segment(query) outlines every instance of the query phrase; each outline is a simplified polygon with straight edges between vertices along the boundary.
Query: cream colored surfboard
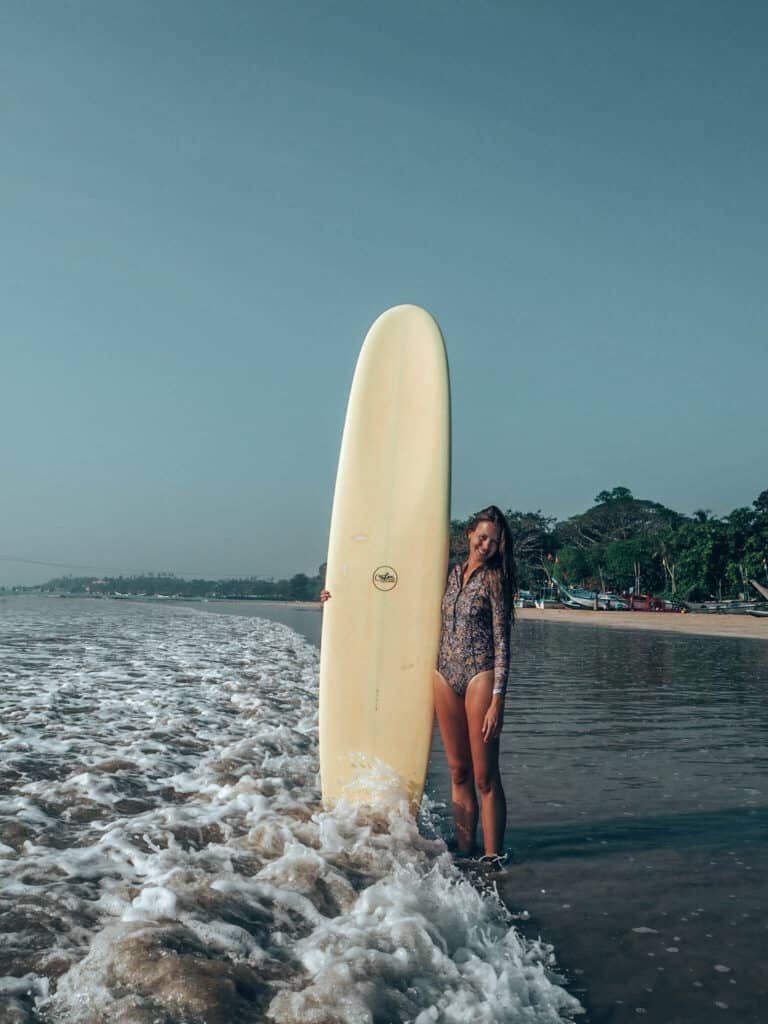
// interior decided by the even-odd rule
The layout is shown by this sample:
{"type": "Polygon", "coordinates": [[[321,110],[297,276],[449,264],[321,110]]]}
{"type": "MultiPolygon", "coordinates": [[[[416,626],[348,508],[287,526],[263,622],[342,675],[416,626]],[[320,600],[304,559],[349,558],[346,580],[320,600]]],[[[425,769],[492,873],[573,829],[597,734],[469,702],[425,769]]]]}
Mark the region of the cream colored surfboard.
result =
{"type": "Polygon", "coordinates": [[[422,797],[433,723],[432,682],[439,640],[441,602],[447,567],[449,510],[450,424],[448,368],[442,336],[434,319],[421,308],[405,304],[386,311],[373,324],[362,347],[352,384],[340,453],[330,531],[326,584],[331,596],[323,611],[320,678],[320,757],[323,800],[329,806],[344,797],[357,802],[390,805],[405,795],[414,809],[422,797]]]}

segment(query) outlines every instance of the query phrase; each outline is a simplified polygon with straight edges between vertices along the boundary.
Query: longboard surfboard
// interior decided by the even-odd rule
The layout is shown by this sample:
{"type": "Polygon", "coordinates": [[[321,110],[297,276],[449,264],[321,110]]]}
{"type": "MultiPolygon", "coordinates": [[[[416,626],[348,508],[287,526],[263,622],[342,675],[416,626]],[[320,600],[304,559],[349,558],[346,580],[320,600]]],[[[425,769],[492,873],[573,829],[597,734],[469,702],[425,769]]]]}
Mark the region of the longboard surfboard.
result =
{"type": "Polygon", "coordinates": [[[343,797],[355,802],[386,805],[405,798],[415,810],[423,792],[433,724],[432,684],[440,632],[440,605],[447,571],[450,473],[450,403],[447,359],[441,331],[429,312],[411,304],[386,310],[372,325],[362,346],[353,379],[342,438],[331,519],[326,579],[331,598],[324,606],[321,642],[319,720],[321,781],[324,804],[332,805],[343,797]]]}

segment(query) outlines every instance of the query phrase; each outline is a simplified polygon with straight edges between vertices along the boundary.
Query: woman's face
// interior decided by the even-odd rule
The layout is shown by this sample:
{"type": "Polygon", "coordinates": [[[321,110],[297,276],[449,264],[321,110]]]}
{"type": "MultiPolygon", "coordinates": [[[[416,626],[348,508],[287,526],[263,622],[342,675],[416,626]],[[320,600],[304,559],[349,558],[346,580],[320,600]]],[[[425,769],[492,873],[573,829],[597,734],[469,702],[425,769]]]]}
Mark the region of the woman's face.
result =
{"type": "Polygon", "coordinates": [[[468,537],[470,552],[483,562],[488,561],[498,552],[501,530],[501,526],[482,519],[473,530],[468,532],[468,537]]]}

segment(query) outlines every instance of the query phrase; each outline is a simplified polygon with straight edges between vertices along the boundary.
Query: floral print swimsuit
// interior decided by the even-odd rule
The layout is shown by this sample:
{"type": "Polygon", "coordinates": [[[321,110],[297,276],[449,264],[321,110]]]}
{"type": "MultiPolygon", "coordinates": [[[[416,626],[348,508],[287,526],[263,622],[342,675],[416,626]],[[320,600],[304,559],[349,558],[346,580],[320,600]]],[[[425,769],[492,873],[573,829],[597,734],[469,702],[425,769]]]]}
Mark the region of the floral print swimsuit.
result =
{"type": "Polygon", "coordinates": [[[450,569],[442,604],[442,626],[437,669],[458,695],[463,696],[472,678],[479,673],[494,669],[494,692],[505,693],[509,667],[509,613],[504,609],[502,600],[492,586],[492,571],[486,565],[475,569],[466,584],[462,585],[463,567],[457,563],[450,569]]]}

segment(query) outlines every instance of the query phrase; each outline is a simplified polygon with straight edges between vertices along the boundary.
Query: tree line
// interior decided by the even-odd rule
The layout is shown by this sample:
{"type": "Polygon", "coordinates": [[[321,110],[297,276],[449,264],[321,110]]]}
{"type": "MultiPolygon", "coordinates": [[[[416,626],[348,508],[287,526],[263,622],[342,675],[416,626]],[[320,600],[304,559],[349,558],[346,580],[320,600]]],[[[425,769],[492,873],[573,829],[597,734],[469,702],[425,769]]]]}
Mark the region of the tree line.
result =
{"type": "MultiPolygon", "coordinates": [[[[693,602],[750,596],[750,578],[768,584],[768,488],[747,507],[738,508],[726,516],[717,517],[702,509],[687,517],[655,501],[635,498],[627,487],[619,486],[599,492],[590,508],[561,522],[538,512],[508,510],[505,514],[513,535],[519,588],[535,590],[554,575],[566,584],[622,592],[648,593],[693,602]]],[[[466,554],[466,523],[458,520],[451,522],[451,557],[460,558],[466,554]]]]}
{"type": "MultiPolygon", "coordinates": [[[[652,500],[635,498],[627,487],[619,486],[599,492],[588,510],[560,522],[542,512],[505,511],[514,538],[518,588],[536,590],[554,575],[566,584],[595,589],[652,594],[693,602],[750,595],[750,578],[768,585],[768,489],[762,491],[749,507],[740,507],[720,518],[700,509],[688,517],[652,500]]],[[[287,579],[237,578],[219,580],[183,579],[167,573],[111,577],[59,577],[34,590],[75,594],[178,597],[187,599],[316,600],[324,581],[325,564],[313,575],[299,573],[287,579]]],[[[453,561],[467,556],[466,521],[455,519],[450,523],[450,553],[453,561]]]]}
{"type": "Polygon", "coordinates": [[[315,577],[299,573],[288,579],[235,578],[212,581],[204,579],[182,579],[170,573],[95,578],[66,576],[50,580],[37,589],[44,593],[65,593],[73,595],[100,596],[159,597],[188,599],[270,600],[317,601],[322,577],[320,569],[315,577]]]}

